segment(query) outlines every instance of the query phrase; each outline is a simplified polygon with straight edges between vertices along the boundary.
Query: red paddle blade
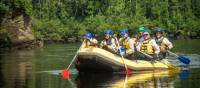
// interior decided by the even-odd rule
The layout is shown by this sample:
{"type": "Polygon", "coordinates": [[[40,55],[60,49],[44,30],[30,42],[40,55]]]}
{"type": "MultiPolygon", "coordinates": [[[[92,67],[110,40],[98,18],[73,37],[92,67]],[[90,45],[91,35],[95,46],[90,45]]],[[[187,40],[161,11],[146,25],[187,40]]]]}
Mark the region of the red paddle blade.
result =
{"type": "Polygon", "coordinates": [[[129,69],[126,69],[126,75],[129,75],[130,73],[129,69]]]}
{"type": "Polygon", "coordinates": [[[70,73],[69,69],[64,69],[61,73],[60,75],[64,78],[67,78],[65,79],[69,78],[69,73],[70,73]]]}

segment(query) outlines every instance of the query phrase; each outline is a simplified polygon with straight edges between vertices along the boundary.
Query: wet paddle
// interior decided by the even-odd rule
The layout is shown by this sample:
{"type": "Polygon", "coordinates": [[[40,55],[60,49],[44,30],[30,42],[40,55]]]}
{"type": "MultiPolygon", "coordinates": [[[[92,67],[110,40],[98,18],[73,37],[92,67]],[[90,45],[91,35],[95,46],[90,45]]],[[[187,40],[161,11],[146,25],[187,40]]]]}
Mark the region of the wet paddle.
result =
{"type": "Polygon", "coordinates": [[[76,58],[77,56],[77,54],[82,46],[85,40],[84,40],[79,48],[76,53],[72,60],[67,68],[63,70],[60,74],[62,77],[67,79],[68,77],[69,79],[70,70],[69,69],[72,64],[76,58]]]}
{"type": "MultiPolygon", "coordinates": [[[[172,70],[175,69],[173,70],[178,70],[180,69],[176,66],[171,64],[167,64],[160,61],[158,61],[168,66],[168,69],[172,70]]],[[[152,60],[153,59],[154,61],[153,57],[143,52],[139,51],[137,51],[144,55],[148,57],[147,58],[151,59],[152,60]]]]}
{"type": "Polygon", "coordinates": [[[130,73],[130,72],[127,66],[125,61],[124,60],[123,54],[122,56],[121,53],[122,52],[120,48],[118,39],[115,37],[115,39],[117,43],[118,49],[120,53],[122,62],[123,62],[125,69],[126,76],[127,75],[131,74],[130,73]]]}
{"type": "MultiPolygon", "coordinates": [[[[125,69],[126,76],[127,75],[131,74],[130,73],[125,61],[124,62],[124,58],[122,54],[121,57],[121,58],[123,62],[125,69]]],[[[121,50],[119,49],[120,54],[121,52],[121,50]]]]}
{"type": "Polygon", "coordinates": [[[168,50],[167,50],[169,53],[175,56],[176,56],[177,59],[181,62],[185,64],[189,64],[190,63],[190,59],[189,58],[182,55],[178,55],[168,50]]]}

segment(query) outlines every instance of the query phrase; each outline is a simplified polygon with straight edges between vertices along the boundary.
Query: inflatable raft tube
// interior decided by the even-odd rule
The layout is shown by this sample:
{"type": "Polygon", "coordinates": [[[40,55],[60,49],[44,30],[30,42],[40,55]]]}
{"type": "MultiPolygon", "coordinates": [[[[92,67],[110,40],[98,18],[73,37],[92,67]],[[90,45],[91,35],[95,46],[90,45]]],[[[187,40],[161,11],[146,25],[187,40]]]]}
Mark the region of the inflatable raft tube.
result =
{"type": "MultiPolygon", "coordinates": [[[[120,56],[112,53],[100,48],[82,48],[78,53],[75,64],[76,69],[80,72],[123,72],[125,70],[123,61],[122,60],[120,56]]],[[[163,61],[156,61],[153,63],[150,62],[152,61],[140,60],[130,60],[125,58],[124,60],[127,65],[128,69],[133,72],[142,71],[148,71],[163,70],[167,70],[168,68],[167,64],[168,62],[166,59],[163,63],[163,61]]]]}

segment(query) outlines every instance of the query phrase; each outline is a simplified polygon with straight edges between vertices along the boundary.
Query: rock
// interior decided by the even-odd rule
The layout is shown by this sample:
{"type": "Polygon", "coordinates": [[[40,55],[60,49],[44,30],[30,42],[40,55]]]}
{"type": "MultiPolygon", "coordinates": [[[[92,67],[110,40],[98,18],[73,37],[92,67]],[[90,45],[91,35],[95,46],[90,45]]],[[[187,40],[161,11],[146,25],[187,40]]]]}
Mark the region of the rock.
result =
{"type": "Polygon", "coordinates": [[[26,47],[33,44],[35,40],[35,38],[31,29],[31,20],[30,16],[20,15],[13,17],[5,17],[1,23],[1,30],[5,30],[8,36],[9,40],[11,44],[11,47],[19,47],[23,46],[22,47],[26,46],[26,47]]]}

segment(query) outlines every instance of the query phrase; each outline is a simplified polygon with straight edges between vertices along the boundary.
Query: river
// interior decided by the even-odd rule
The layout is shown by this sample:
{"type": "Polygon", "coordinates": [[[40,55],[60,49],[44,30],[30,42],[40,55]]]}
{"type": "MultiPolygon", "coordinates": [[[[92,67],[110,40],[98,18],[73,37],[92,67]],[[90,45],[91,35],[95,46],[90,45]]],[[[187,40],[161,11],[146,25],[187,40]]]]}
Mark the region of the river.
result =
{"type": "Polygon", "coordinates": [[[167,88],[199,88],[200,80],[200,40],[173,40],[174,48],[172,51],[176,53],[181,54],[188,56],[191,60],[190,66],[185,66],[178,62],[175,58],[171,60],[174,64],[181,66],[182,70],[178,73],[174,73],[173,70],[169,75],[169,72],[161,72],[143,73],[139,73],[133,74],[127,77],[122,74],[85,74],[79,75],[76,69],[72,66],[70,69],[70,78],[68,79],[61,78],[59,75],[60,71],[61,71],[68,66],[72,59],[80,44],[51,44],[47,45],[42,48],[30,49],[26,50],[0,51],[0,88],[98,88],[151,88],[149,87],[158,88],[162,87],[167,88]]]}

